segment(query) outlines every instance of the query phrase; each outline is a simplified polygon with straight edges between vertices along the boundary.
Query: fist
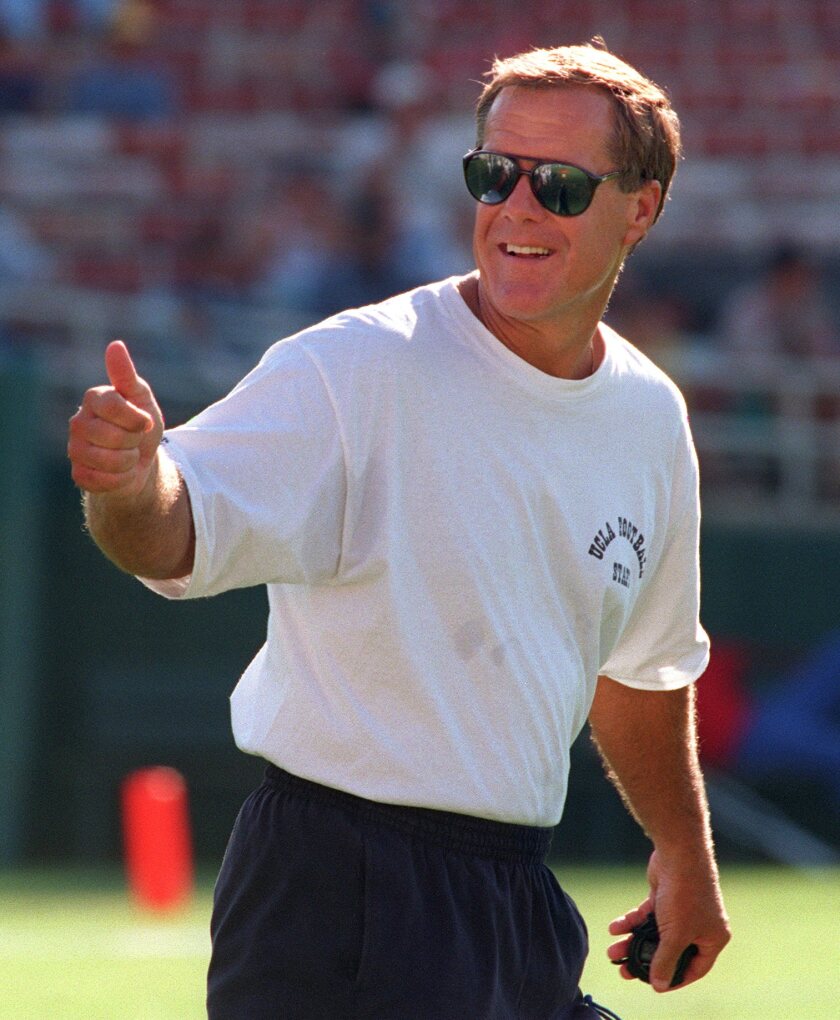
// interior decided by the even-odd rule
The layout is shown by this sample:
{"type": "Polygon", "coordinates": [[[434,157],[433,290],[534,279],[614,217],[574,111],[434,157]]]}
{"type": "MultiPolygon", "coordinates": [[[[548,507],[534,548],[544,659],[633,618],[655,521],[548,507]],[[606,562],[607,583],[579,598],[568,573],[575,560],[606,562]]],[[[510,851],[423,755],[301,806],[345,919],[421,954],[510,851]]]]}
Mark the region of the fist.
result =
{"type": "Polygon", "coordinates": [[[78,412],[70,419],[67,452],[71,463],[73,480],[79,488],[92,493],[129,498],[136,496],[143,491],[154,463],[163,432],[163,418],[150,387],[138,375],[127,348],[122,341],[113,341],[105,351],[105,366],[110,384],[87,389],[78,412]]]}

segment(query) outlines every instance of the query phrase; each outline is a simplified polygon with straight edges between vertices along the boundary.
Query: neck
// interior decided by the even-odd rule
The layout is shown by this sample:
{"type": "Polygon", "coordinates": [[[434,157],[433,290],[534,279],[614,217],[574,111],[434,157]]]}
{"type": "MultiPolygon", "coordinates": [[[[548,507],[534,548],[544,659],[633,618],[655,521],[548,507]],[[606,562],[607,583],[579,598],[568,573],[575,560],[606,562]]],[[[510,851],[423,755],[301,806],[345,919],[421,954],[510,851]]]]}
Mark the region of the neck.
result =
{"type": "Polygon", "coordinates": [[[590,376],[599,365],[603,354],[603,343],[598,326],[599,319],[587,316],[585,321],[570,324],[564,329],[546,329],[544,325],[518,321],[511,323],[495,313],[493,308],[483,301],[477,273],[461,279],[458,290],[470,310],[497,339],[520,358],[546,374],[560,378],[579,380],[590,376]]]}

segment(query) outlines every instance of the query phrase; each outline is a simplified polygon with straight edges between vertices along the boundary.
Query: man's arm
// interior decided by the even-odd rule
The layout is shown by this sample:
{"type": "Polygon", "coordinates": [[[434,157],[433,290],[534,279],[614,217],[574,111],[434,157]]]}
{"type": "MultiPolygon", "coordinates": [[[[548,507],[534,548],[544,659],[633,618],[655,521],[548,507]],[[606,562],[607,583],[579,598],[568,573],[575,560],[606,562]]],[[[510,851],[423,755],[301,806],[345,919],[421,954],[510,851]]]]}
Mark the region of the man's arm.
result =
{"type": "Polygon", "coordinates": [[[70,419],[68,448],[74,482],[83,490],[86,522],[93,539],[113,562],[126,571],[155,579],[179,578],[192,572],[195,534],[188,492],[177,468],[160,446],[164,420],[149,385],[138,376],[126,346],[120,341],[115,341],[106,349],[105,362],[110,385],[89,388],[77,413],[70,419]]]}
{"type": "MultiPolygon", "coordinates": [[[[607,677],[599,677],[590,717],[593,738],[624,801],[654,845],[648,868],[650,895],[641,905],[610,924],[611,935],[626,936],[655,909],[661,940],[650,969],[651,985],[658,991],[667,991],[681,952],[693,941],[700,951],[691,964],[681,987],[706,975],[731,936],[719,884],[704,784],[697,753],[693,686],[665,692],[644,691],[630,688],[607,677]]],[[[609,947],[610,959],[620,959],[626,955],[627,937],[609,947]]]]}

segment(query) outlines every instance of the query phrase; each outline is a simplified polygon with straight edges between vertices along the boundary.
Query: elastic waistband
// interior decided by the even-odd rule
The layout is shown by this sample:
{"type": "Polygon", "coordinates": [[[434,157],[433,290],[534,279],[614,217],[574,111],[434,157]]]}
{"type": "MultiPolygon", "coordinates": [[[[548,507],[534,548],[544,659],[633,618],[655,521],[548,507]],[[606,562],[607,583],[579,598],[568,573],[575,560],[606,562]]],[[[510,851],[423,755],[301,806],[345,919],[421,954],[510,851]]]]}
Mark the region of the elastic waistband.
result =
{"type": "Polygon", "coordinates": [[[354,813],[360,820],[384,825],[416,839],[451,851],[508,862],[539,864],[544,862],[550,848],[553,828],[524,826],[434,809],[389,804],[370,800],[293,775],[269,763],[265,771],[266,782],[275,789],[324,803],[340,806],[354,813]]]}

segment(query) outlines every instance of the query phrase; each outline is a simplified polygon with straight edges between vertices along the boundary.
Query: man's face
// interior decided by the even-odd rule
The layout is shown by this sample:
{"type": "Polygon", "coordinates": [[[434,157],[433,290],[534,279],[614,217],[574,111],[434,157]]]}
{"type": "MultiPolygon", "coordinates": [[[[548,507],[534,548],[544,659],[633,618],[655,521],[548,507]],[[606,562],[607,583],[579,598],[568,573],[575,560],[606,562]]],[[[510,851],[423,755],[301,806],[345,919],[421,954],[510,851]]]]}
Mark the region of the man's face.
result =
{"type": "MultiPolygon", "coordinates": [[[[600,317],[628,248],[643,236],[653,219],[660,192],[656,182],[631,195],[620,191],[616,178],[602,183],[597,189],[588,210],[576,217],[561,217],[543,208],[532,193],[529,178],[522,176],[508,199],[497,205],[477,204],[473,243],[476,264],[480,272],[479,291],[483,315],[510,330],[521,326],[560,331],[600,317]],[[538,249],[538,253],[521,252],[522,248],[538,249]]],[[[613,110],[610,98],[596,88],[577,86],[536,88],[508,87],[497,96],[487,119],[483,148],[518,157],[521,168],[530,169],[538,159],[572,163],[599,175],[623,168],[613,166],[606,149],[612,126],[613,110]]]]}

